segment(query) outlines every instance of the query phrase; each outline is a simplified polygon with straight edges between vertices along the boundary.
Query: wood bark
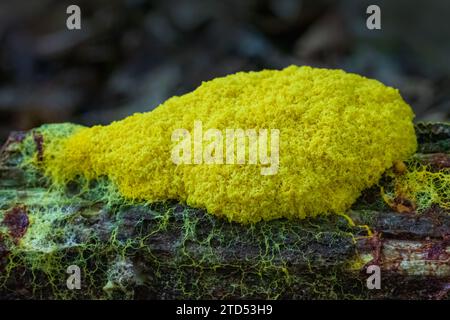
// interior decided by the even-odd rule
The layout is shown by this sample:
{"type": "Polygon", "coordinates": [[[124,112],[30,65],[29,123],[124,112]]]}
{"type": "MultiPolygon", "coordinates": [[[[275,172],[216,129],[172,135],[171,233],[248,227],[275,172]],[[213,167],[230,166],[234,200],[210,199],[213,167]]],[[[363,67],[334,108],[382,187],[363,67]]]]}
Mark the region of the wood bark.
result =
{"type": "MultiPolygon", "coordinates": [[[[173,202],[150,205],[108,205],[100,200],[72,195],[70,203],[59,203],[45,179],[27,174],[21,164],[24,139],[30,133],[14,131],[1,149],[0,158],[0,271],[4,279],[0,283],[0,298],[7,299],[29,298],[133,298],[137,299],[206,298],[351,299],[450,299],[450,212],[436,205],[431,206],[425,213],[399,213],[389,209],[374,210],[370,203],[380,198],[379,188],[368,189],[347,214],[357,226],[350,226],[345,218],[332,216],[296,221],[277,220],[245,226],[218,219],[204,212],[173,202]],[[60,207],[63,212],[71,211],[67,217],[55,223],[54,230],[67,230],[73,233],[74,240],[70,244],[66,237],[57,232],[45,241],[54,244],[61,270],[54,275],[45,270],[43,261],[56,256],[39,247],[22,247],[28,233],[40,223],[29,212],[43,212],[60,207]],[[66,288],[65,268],[76,255],[78,263],[83,262],[82,270],[86,289],[73,292],[66,288]],[[379,266],[381,273],[381,289],[367,289],[367,280],[370,275],[366,272],[369,265],[379,266]],[[40,263],[30,262],[40,256],[40,263]],[[79,260],[81,250],[85,260],[79,260]]],[[[419,123],[416,128],[420,148],[414,157],[434,170],[449,174],[450,162],[450,123],[419,123]]],[[[43,146],[41,140],[35,139],[37,153],[43,146]]]]}

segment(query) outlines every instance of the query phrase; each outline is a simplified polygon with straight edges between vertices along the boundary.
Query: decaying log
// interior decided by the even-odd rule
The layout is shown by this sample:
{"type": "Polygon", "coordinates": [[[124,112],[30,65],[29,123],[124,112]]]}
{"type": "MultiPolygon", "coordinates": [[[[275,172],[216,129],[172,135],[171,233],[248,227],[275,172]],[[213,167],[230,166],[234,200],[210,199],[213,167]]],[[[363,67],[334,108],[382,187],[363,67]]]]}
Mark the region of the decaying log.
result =
{"type": "MultiPolygon", "coordinates": [[[[398,213],[383,204],[378,187],[367,190],[349,212],[347,218],[335,215],[297,221],[278,220],[243,226],[214,217],[201,210],[190,208],[175,202],[148,204],[109,203],[95,193],[77,190],[77,186],[68,186],[64,192],[51,188],[48,180],[37,171],[31,173],[22,165],[23,145],[32,132],[16,132],[11,134],[0,153],[0,299],[34,298],[41,299],[89,298],[153,299],[204,298],[359,299],[448,299],[450,288],[450,212],[434,204],[423,213],[398,213]],[[371,275],[366,272],[369,265],[379,266],[381,271],[381,289],[367,289],[367,278],[371,275]],[[68,266],[79,266],[81,278],[81,290],[67,288],[68,266]]],[[[433,169],[447,173],[450,166],[450,124],[441,123],[421,124],[416,127],[420,147],[415,159],[433,169]]],[[[46,144],[35,138],[36,152],[41,153],[46,144]]]]}

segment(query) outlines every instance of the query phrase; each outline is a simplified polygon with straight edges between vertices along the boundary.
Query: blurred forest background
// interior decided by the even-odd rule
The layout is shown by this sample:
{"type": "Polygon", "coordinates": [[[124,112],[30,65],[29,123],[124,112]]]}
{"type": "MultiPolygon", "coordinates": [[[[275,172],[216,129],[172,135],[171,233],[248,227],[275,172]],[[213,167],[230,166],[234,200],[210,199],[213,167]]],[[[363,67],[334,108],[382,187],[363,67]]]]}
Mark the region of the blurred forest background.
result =
{"type": "Polygon", "coordinates": [[[151,110],[170,96],[182,94],[192,90],[206,80],[243,70],[260,70],[264,68],[282,68],[291,64],[339,68],[378,79],[386,84],[399,88],[405,100],[411,104],[420,120],[448,121],[450,114],[450,1],[432,0],[363,1],[291,0],[163,0],[159,1],[129,0],[66,1],[62,0],[0,0],[0,143],[4,141],[9,131],[27,129],[46,123],[70,121],[87,125],[105,124],[133,113],[151,110]],[[369,4],[378,4],[381,8],[382,30],[367,30],[366,25],[366,9],[369,4]],[[66,25],[66,7],[71,4],[79,5],[82,13],[81,30],[67,30],[66,25]]]}

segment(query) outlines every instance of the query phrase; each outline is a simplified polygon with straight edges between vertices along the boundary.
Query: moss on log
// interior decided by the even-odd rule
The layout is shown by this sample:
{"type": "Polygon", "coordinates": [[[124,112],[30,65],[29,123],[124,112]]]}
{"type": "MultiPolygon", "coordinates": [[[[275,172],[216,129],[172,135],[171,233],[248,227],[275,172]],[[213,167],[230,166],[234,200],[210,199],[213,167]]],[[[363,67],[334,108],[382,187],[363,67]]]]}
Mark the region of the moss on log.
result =
{"type": "MultiPolygon", "coordinates": [[[[282,219],[248,225],[232,223],[178,203],[130,204],[109,195],[112,191],[103,180],[92,183],[87,190],[74,183],[66,186],[65,190],[55,190],[38,169],[32,169],[22,162],[26,152],[42,153],[43,142],[37,133],[33,131],[12,133],[0,152],[0,299],[106,299],[110,298],[129,299],[233,298],[292,299],[377,299],[381,298],[434,299],[450,299],[450,212],[446,206],[445,193],[440,195],[441,203],[419,200],[428,206],[419,208],[418,199],[408,198],[397,190],[404,172],[387,172],[378,185],[365,191],[345,217],[334,215],[295,221],[282,219]],[[381,290],[369,290],[366,285],[368,265],[378,265],[381,269],[381,290]],[[71,290],[66,287],[67,269],[72,264],[81,269],[81,290],[71,290]]],[[[416,127],[420,150],[406,165],[406,171],[415,170],[419,164],[448,178],[450,165],[450,123],[419,123],[416,127]]]]}

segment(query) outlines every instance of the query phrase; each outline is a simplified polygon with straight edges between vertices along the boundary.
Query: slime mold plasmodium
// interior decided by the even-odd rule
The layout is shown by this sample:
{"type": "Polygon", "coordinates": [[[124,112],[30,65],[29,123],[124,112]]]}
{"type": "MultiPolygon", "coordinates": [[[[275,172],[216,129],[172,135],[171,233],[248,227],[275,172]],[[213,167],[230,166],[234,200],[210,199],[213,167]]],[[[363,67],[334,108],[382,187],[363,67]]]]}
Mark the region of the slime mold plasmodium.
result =
{"type": "Polygon", "coordinates": [[[404,160],[415,152],[417,145],[412,119],[414,115],[409,105],[403,101],[398,91],[379,82],[339,70],[291,66],[282,70],[266,70],[258,72],[242,72],[205,82],[193,92],[169,99],[151,112],[136,114],[106,126],[76,127],[67,137],[55,139],[52,134],[44,134],[43,168],[54,184],[60,185],[81,177],[85,181],[92,181],[106,176],[125,199],[152,202],[176,199],[196,208],[205,208],[209,213],[242,223],[251,223],[279,218],[302,218],[331,213],[342,213],[350,207],[364,189],[377,183],[383,172],[391,166],[395,160],[404,160]],[[279,129],[279,169],[274,175],[261,175],[262,164],[175,164],[170,157],[176,143],[171,139],[173,131],[182,128],[192,132],[196,121],[201,121],[204,131],[211,128],[223,131],[227,129],[279,129]]]}

